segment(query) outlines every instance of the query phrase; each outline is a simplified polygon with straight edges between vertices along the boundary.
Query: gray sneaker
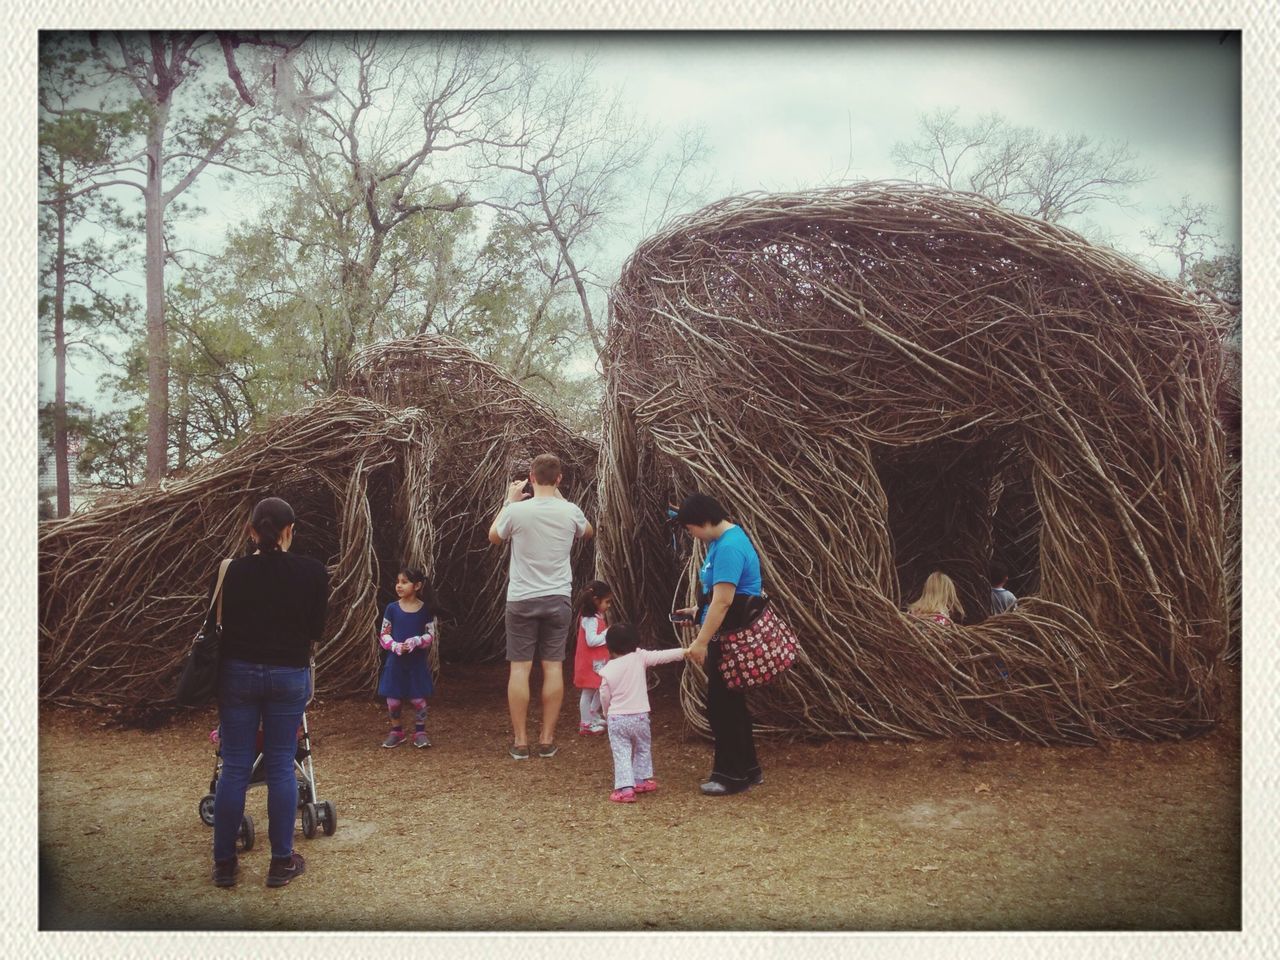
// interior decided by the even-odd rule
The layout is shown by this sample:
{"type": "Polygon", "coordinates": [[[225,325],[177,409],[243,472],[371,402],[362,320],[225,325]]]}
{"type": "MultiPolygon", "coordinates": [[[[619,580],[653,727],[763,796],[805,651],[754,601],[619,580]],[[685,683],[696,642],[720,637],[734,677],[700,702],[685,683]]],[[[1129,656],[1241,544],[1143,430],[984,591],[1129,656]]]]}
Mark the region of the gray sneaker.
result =
{"type": "Polygon", "coordinates": [[[403,732],[392,730],[380,746],[386,748],[393,748],[398,746],[405,742],[406,736],[403,732]]]}
{"type": "Polygon", "coordinates": [[[538,749],[538,756],[541,758],[551,758],[556,754],[558,749],[557,745],[553,743],[547,744],[540,743],[538,749]]]}
{"type": "Polygon", "coordinates": [[[526,745],[513,745],[509,750],[509,754],[513,759],[518,760],[529,759],[530,755],[529,747],[526,745]]]}
{"type": "Polygon", "coordinates": [[[413,742],[414,747],[419,748],[428,748],[432,746],[432,744],[425,731],[416,731],[414,735],[413,742]]]}

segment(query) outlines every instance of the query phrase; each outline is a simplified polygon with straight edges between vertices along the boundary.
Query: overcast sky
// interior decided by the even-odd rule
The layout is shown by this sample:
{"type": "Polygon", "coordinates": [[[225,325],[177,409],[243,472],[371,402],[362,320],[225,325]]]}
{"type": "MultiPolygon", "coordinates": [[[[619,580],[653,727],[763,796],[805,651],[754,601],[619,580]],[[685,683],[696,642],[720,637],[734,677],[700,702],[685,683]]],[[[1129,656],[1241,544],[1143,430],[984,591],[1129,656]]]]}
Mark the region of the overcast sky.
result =
{"type": "Polygon", "coordinates": [[[845,177],[878,179],[902,176],[889,157],[893,143],[914,138],[920,113],[957,107],[963,120],[996,110],[1013,122],[1053,133],[1083,133],[1096,138],[1127,140],[1155,177],[1132,193],[1140,209],[1096,217],[1126,245],[1142,246],[1140,231],[1183,195],[1218,206],[1226,235],[1239,242],[1240,48],[1237,37],[1173,32],[1141,34],[896,33],[624,35],[547,37],[538,44],[548,53],[595,48],[601,79],[622,83],[639,111],[667,125],[702,124],[714,151],[718,195],[747,190],[788,190],[830,183],[845,177]]]}
{"type": "MultiPolygon", "coordinates": [[[[1102,140],[1126,140],[1154,177],[1131,192],[1135,208],[1100,207],[1088,217],[1131,253],[1145,250],[1141,230],[1157,226],[1164,208],[1184,196],[1217,206],[1225,238],[1238,244],[1240,208],[1240,45],[1238,35],[1171,32],[1153,33],[747,33],[523,34],[536,52],[552,60],[594,51],[597,81],[606,88],[621,85],[635,110],[670,133],[684,126],[702,126],[711,152],[712,182],[706,200],[753,190],[786,191],[856,179],[902,177],[889,156],[894,142],[915,138],[920,113],[956,107],[963,122],[995,110],[1014,123],[1053,133],[1083,133],[1102,140]]],[[[178,228],[184,244],[212,252],[218,248],[230,217],[253,206],[228,202],[214,178],[204,178],[189,195],[211,212],[178,228]]],[[[596,271],[610,280],[638,237],[623,237],[610,244],[596,271]]],[[[71,386],[78,399],[90,399],[95,371],[82,365],[71,386]]],[[[52,366],[42,350],[42,386],[48,384],[52,366]]]]}

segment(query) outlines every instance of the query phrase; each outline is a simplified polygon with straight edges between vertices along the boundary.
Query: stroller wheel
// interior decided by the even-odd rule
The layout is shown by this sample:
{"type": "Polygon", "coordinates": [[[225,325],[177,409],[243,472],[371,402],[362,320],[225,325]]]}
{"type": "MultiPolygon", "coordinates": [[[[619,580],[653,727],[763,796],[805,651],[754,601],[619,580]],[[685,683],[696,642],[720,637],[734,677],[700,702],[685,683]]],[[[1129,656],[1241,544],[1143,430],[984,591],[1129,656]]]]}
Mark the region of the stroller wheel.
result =
{"type": "Polygon", "coordinates": [[[318,816],[316,806],[311,803],[307,803],[302,808],[302,830],[303,834],[306,839],[312,839],[316,833],[318,816]]]}
{"type": "Polygon", "coordinates": [[[336,814],[335,809],[331,801],[326,800],[319,804],[319,810],[321,815],[323,831],[326,836],[332,836],[336,830],[336,814]]]}
{"type": "Polygon", "coordinates": [[[215,796],[212,792],[202,798],[199,803],[199,815],[202,822],[207,826],[212,827],[214,823],[214,808],[215,796]]]}
{"type": "Polygon", "coordinates": [[[243,818],[238,837],[241,852],[247,852],[253,848],[255,841],[255,830],[253,820],[250,815],[245,814],[243,818]]]}

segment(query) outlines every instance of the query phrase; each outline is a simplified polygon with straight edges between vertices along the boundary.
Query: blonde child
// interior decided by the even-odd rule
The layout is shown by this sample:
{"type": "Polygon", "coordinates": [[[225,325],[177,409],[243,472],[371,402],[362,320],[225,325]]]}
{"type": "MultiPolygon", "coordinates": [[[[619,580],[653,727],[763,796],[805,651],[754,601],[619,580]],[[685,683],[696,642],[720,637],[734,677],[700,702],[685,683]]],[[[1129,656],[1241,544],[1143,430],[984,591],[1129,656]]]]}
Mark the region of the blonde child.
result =
{"type": "Polygon", "coordinates": [[[960,601],[953,580],[941,571],[934,571],[929,575],[919,598],[907,606],[907,614],[943,625],[952,625],[952,616],[964,617],[964,609],[960,601]]]}
{"type": "Polygon", "coordinates": [[[614,788],[610,796],[611,801],[625,803],[635,802],[637,794],[655,791],[658,785],[653,776],[650,716],[646,671],[650,667],[683,659],[687,651],[681,647],[656,651],[639,648],[639,634],[633,624],[611,625],[606,634],[606,644],[613,657],[600,671],[600,695],[614,761],[614,788]]]}

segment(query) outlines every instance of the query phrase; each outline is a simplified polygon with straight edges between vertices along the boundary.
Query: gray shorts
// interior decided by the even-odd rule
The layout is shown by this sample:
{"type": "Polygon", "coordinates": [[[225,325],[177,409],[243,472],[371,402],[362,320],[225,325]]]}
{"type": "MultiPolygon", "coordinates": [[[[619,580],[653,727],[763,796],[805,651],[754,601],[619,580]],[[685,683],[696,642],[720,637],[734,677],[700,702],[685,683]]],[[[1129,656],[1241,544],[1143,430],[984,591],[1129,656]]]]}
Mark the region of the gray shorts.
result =
{"type": "Polygon", "coordinates": [[[507,643],[506,656],[507,661],[525,662],[536,659],[546,661],[564,661],[571,618],[571,600],[568,596],[552,595],[507,602],[505,617],[507,643]]]}

